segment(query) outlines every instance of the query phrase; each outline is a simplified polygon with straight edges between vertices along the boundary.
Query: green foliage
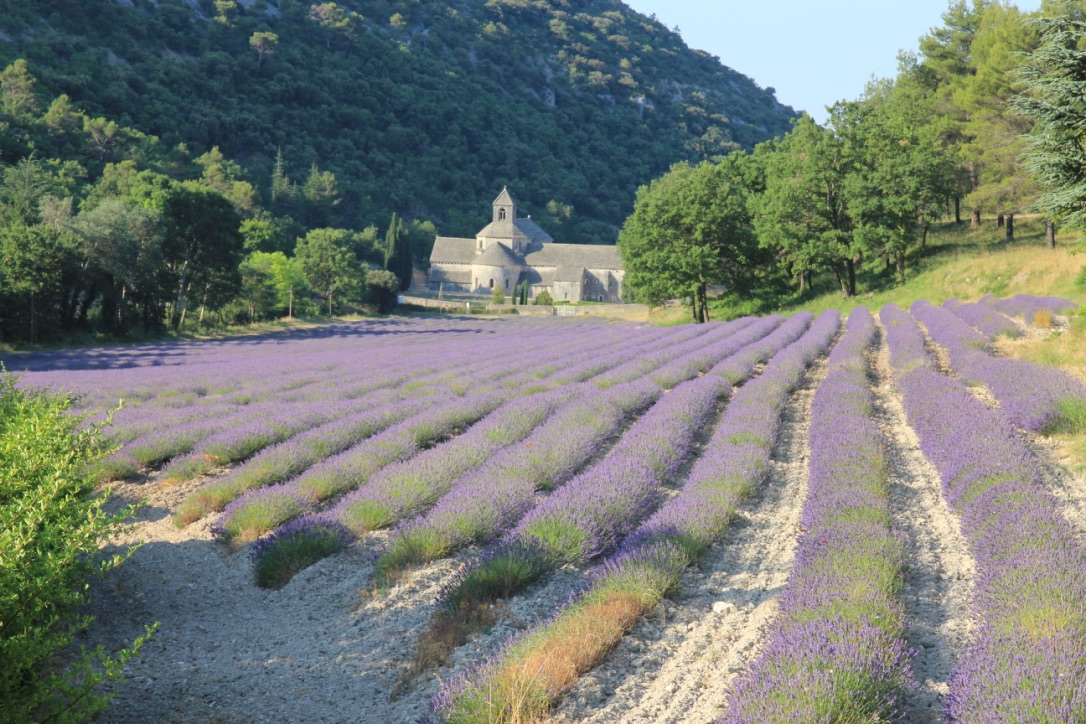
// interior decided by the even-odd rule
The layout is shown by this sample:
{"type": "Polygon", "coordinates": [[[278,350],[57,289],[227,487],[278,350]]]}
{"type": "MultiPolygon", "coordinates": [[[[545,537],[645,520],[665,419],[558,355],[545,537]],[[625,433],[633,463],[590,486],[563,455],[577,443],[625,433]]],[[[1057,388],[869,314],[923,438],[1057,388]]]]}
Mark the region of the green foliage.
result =
{"type": "Polygon", "coordinates": [[[11,40],[0,46],[0,64],[26,58],[44,97],[67,93],[76,106],[158,136],[168,149],[183,143],[200,154],[217,145],[249,171],[250,179],[269,179],[281,148],[280,174],[304,181],[313,164],[335,176],[342,201],[307,227],[359,228],[395,210],[408,218],[431,218],[448,235],[468,234],[477,230],[482,200],[504,183],[525,190],[525,208],[541,219],[549,202],[574,207],[562,240],[608,242],[630,207],[636,188],[680,160],[713,159],[785,131],[792,113],[747,77],[721,65],[717,59],[689,48],[664,24],[612,3],[588,3],[572,9],[564,2],[477,2],[454,8],[435,0],[390,5],[372,0],[315,3],[281,0],[272,13],[264,2],[190,7],[180,2],[120,4],[110,0],[58,0],[52,4],[6,3],[0,11],[0,23],[11,40]]]}
{"type": "Polygon", "coordinates": [[[303,239],[299,239],[295,250],[295,254],[307,281],[316,292],[327,301],[327,312],[329,316],[333,314],[337,297],[341,302],[359,301],[364,293],[365,278],[360,276],[355,259],[350,252],[351,233],[347,230],[326,228],[310,231],[303,239]]]}
{"type": "Polygon", "coordinates": [[[413,271],[413,256],[411,246],[411,238],[399,216],[394,213],[390,221],[385,240],[385,254],[384,265],[386,270],[392,272],[397,277],[400,291],[405,291],[411,286],[413,271]]]}
{"type": "Polygon", "coordinates": [[[554,301],[548,290],[543,290],[533,298],[532,303],[533,305],[548,306],[554,306],[554,301]]]}
{"type": "Polygon", "coordinates": [[[369,301],[376,305],[378,313],[387,314],[395,307],[399,290],[399,281],[394,273],[385,270],[370,270],[366,276],[366,282],[369,293],[369,301]]]}
{"type": "Polygon", "coordinates": [[[57,657],[66,651],[76,635],[90,623],[89,617],[78,614],[78,607],[86,602],[88,579],[118,567],[133,550],[106,557],[99,556],[99,545],[119,530],[132,507],[112,516],[104,512],[105,496],[93,494],[93,484],[85,471],[102,453],[98,426],[82,430],[79,419],[69,414],[68,400],[16,388],[14,378],[4,373],[0,380],[0,623],[0,694],[6,721],[34,721],[49,717],[65,721],[84,721],[105,708],[109,697],[95,690],[103,681],[121,679],[124,665],[147,639],[141,636],[131,648],[110,656],[100,649],[79,654],[66,669],[57,666],[57,657]]]}
{"type": "Polygon", "coordinates": [[[1026,164],[1044,190],[1033,206],[1064,226],[1086,234],[1086,137],[1078,120],[1086,108],[1083,93],[1086,88],[1086,51],[1081,50],[1086,33],[1086,22],[1062,17],[1036,21],[1042,42],[1021,71],[1021,79],[1030,92],[1015,99],[1014,107],[1036,124],[1027,141],[1026,164]]]}
{"type": "Polygon", "coordinates": [[[706,162],[694,167],[684,163],[676,165],[668,174],[639,190],[633,212],[620,232],[619,249],[627,270],[626,282],[644,302],[655,306],[668,299],[683,298],[692,300],[696,322],[708,321],[707,297],[709,285],[725,284],[734,289],[749,289],[762,257],[747,212],[748,188],[740,168],[746,159],[736,155],[716,164],[706,162]]]}
{"type": "Polygon", "coordinates": [[[506,297],[504,292],[500,285],[495,285],[491,292],[491,303],[495,305],[504,305],[506,301],[506,297]]]}

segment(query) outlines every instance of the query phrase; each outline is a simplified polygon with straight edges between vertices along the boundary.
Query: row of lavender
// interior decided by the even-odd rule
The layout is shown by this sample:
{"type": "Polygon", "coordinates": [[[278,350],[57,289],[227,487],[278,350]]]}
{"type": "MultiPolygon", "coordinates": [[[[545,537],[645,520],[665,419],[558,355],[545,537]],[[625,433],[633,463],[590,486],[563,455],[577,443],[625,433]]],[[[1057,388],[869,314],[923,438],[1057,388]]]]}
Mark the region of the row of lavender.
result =
{"type": "Polygon", "coordinates": [[[899,597],[906,562],[902,540],[891,529],[884,439],[872,414],[874,402],[864,353],[873,343],[877,332],[869,312],[861,306],[850,315],[847,334],[830,356],[827,374],[812,401],[808,493],[801,520],[802,533],[786,591],[781,598],[779,617],[760,656],[734,688],[723,723],[810,721],[892,721],[900,718],[903,693],[914,684],[904,635],[905,617],[899,597]]]}
{"type": "Polygon", "coordinates": [[[763,374],[741,387],[681,490],[660,509],[661,485],[691,453],[697,425],[704,425],[710,402],[722,395],[718,374],[744,381],[755,369],[744,352],[724,360],[704,378],[678,387],[631,430],[610,454],[522,519],[507,539],[488,552],[449,587],[443,599],[444,606],[458,611],[471,596],[507,595],[556,564],[585,562],[620,548],[592,577],[587,588],[549,623],[513,642],[494,660],[446,687],[433,704],[440,716],[451,721],[541,717],[566,687],[603,657],[635,619],[676,588],[680,572],[723,534],[738,505],[766,473],[782,405],[810,362],[826,348],[839,326],[836,311],[820,317],[799,341],[793,342],[802,330],[796,317],[767,339],[760,353],[769,361],[763,374]],[[503,578],[501,587],[489,585],[511,569],[524,579],[503,578]]]}
{"type": "MultiPolygon", "coordinates": [[[[344,525],[356,534],[400,522],[434,509],[425,545],[419,546],[420,521],[409,526],[416,534],[398,536],[397,541],[413,538],[416,544],[394,546],[397,552],[383,558],[378,567],[387,575],[399,568],[443,556],[471,542],[492,537],[516,520],[536,498],[538,492],[557,488],[589,460],[630,419],[657,400],[664,390],[707,370],[710,365],[741,346],[754,344],[781,324],[781,318],[767,318],[756,323],[746,319],[720,326],[683,344],[629,361],[593,378],[583,387],[556,390],[498,410],[461,436],[359,480],[357,470],[366,468],[356,457],[367,446],[360,446],[271,491],[245,496],[229,509],[218,527],[227,538],[235,535],[241,521],[263,516],[263,506],[286,510],[281,519],[293,518],[300,507],[331,498],[335,495],[308,495],[291,509],[263,505],[263,496],[279,494],[294,496],[315,479],[327,477],[322,468],[335,468],[358,484],[330,510],[306,517],[264,541],[254,550],[259,577],[266,560],[281,560],[281,548],[298,548],[300,539],[310,535],[325,536],[325,528],[344,525]],[[442,537],[442,522],[453,525],[442,537]]],[[[372,446],[383,451],[389,444],[374,437],[372,446]]]]}
{"type": "MultiPolygon", "coordinates": [[[[185,453],[169,465],[167,475],[184,480],[206,472],[214,463],[231,463],[252,455],[255,451],[342,416],[428,394],[457,395],[472,384],[493,383],[523,367],[525,356],[543,355],[543,360],[534,362],[537,369],[546,370],[546,364],[561,357],[554,349],[554,333],[526,334],[523,348],[504,351],[495,357],[480,354],[472,340],[453,341],[440,351],[441,362],[417,353],[405,360],[403,348],[386,347],[383,352],[354,356],[358,361],[326,359],[322,375],[290,375],[287,380],[268,385],[249,385],[242,406],[235,395],[172,410],[173,414],[146,404],[141,411],[151,431],[125,445],[123,449],[106,462],[105,473],[120,478],[140,467],[155,466],[185,453]]],[[[123,421],[117,421],[123,435],[129,426],[123,421]]],[[[575,333],[571,339],[581,341],[575,333]]]]}
{"type": "MultiPolygon", "coordinates": [[[[259,535],[303,512],[308,507],[363,486],[382,467],[411,457],[516,398],[569,384],[571,380],[615,368],[630,354],[629,340],[603,356],[595,354],[589,362],[562,369],[550,361],[526,370],[514,355],[466,378],[458,376],[454,381],[462,395],[438,395],[426,387],[411,386],[414,396],[429,393],[420,409],[398,403],[385,410],[362,412],[362,416],[325,425],[266,453],[188,496],[178,512],[177,523],[182,526],[220,509],[246,492],[283,480],[289,480],[275,490],[238,503],[231,512],[232,519],[247,519],[248,537],[259,535]],[[366,425],[376,416],[378,422],[399,423],[390,427],[366,425]],[[262,515],[267,523],[254,526],[262,515]],[[364,435],[355,437],[362,423],[364,435]]],[[[750,322],[746,320],[709,331],[683,334],[685,341],[672,347],[677,351],[704,344],[702,337],[725,333],[750,322]]],[[[233,537],[237,532],[235,523],[220,525],[220,530],[233,537]]],[[[636,334],[632,343],[643,343],[636,334]]]]}
{"type": "Polygon", "coordinates": [[[1086,552],[1053,496],[1039,480],[1035,461],[1003,411],[986,407],[959,384],[934,370],[922,333],[909,315],[891,304],[881,310],[899,388],[910,425],[917,431],[923,453],[941,473],[944,498],[962,520],[962,529],[977,563],[978,577],[974,605],[977,628],[951,679],[947,713],[951,721],[974,722],[1036,721],[1077,721],[1086,717],[1086,647],[1086,578],[1086,552]]]}
{"type": "Polygon", "coordinates": [[[1033,431],[1058,428],[1068,416],[1086,401],[1086,385],[1061,370],[1014,359],[994,357],[987,352],[988,337],[975,329],[949,310],[921,300],[909,307],[912,315],[925,326],[932,339],[947,350],[953,369],[969,384],[983,384],[998,400],[1002,409],[1015,425],[1033,431]]]}

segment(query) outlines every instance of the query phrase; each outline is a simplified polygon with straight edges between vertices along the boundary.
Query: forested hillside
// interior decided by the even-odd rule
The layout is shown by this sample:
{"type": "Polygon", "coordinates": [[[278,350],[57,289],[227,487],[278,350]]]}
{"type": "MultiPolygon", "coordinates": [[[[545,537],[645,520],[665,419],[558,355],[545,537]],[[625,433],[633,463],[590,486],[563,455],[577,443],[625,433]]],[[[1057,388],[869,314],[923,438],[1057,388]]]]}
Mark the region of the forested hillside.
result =
{"type": "MultiPolygon", "coordinates": [[[[217,146],[225,157],[239,164],[261,200],[273,202],[272,178],[277,151],[281,149],[284,174],[303,186],[314,167],[335,174],[340,200],[327,222],[358,229],[396,212],[408,218],[432,220],[447,234],[476,232],[482,206],[506,183],[516,190],[526,210],[545,220],[558,240],[607,243],[631,207],[634,190],[678,160],[712,158],[785,132],[793,113],[750,80],[705,54],[687,49],[677,34],[615,0],[470,0],[463,2],[356,0],[320,4],[297,0],[8,0],[0,3],[0,64],[26,57],[45,100],[65,93],[76,108],[158,138],[164,150],[183,143],[194,158],[217,146]]],[[[7,144],[2,159],[11,164],[28,150],[7,144]]]]}

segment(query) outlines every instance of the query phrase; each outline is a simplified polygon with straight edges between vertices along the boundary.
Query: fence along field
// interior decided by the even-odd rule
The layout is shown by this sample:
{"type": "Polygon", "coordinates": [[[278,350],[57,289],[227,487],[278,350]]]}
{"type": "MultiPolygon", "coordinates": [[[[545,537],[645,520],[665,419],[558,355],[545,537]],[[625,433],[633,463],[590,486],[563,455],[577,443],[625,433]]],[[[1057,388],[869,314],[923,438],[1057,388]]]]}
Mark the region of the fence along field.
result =
{"type": "MultiPolygon", "coordinates": [[[[1056,370],[991,355],[988,344],[1072,311],[1066,299],[1024,297],[882,309],[877,319],[861,307],[843,323],[835,311],[675,328],[649,328],[585,319],[388,321],[209,344],[152,346],[28,357],[19,384],[74,391],[78,409],[97,420],[124,398],[111,431],[117,449],[95,471],[126,494],[164,501],[143,532],[162,536],[157,554],[194,543],[221,551],[193,584],[231,610],[224,576],[235,570],[266,591],[233,612],[242,621],[256,600],[271,621],[288,601],[319,595],[329,562],[356,561],[344,576],[366,594],[319,623],[347,648],[318,661],[327,679],[369,700],[379,720],[412,719],[427,714],[446,721],[533,720],[545,716],[666,598],[684,608],[684,571],[726,551],[735,522],[758,498],[778,444],[779,423],[790,409],[810,417],[809,455],[801,514],[788,581],[765,628],[749,632],[760,642],[709,709],[724,722],[828,720],[860,715],[866,721],[1063,721],[1086,717],[1086,607],[1084,523],[1063,506],[1028,444],[1031,435],[1083,423],[1086,385],[1056,370]],[[888,344],[894,388],[975,561],[969,643],[946,654],[954,670],[940,683],[943,711],[921,710],[913,654],[920,644],[901,597],[910,564],[889,503],[888,456],[894,443],[874,422],[874,349],[888,344]],[[825,371],[807,411],[797,410],[795,391],[815,364],[825,371]],[[397,654],[373,660],[374,640],[397,654]]],[[[182,656],[211,671],[224,664],[212,642],[238,624],[225,614],[195,630],[165,627],[131,671],[134,680],[184,676],[168,663],[182,656]]],[[[291,697],[259,667],[243,685],[252,695],[232,715],[264,717],[299,706],[330,719],[349,715],[350,706],[312,693],[291,697]]],[[[121,687],[111,717],[123,721],[182,704],[121,687]]],[[[627,701],[612,697],[593,709],[564,706],[563,715],[622,719],[627,701]]],[[[210,678],[202,686],[221,714],[231,707],[210,678]]],[[[257,643],[268,662],[284,661],[271,640],[257,643]]],[[[653,679],[645,665],[630,665],[626,675],[653,679]]],[[[211,714],[186,698],[186,716],[211,714]]],[[[711,618],[711,610],[691,609],[683,615],[711,618]]]]}

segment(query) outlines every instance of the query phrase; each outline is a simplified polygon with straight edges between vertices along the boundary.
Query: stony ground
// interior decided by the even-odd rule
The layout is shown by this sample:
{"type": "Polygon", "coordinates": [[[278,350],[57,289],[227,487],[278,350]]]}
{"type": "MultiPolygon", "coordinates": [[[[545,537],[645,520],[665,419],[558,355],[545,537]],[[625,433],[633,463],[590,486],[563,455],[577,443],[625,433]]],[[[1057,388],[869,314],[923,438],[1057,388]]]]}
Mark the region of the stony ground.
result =
{"type": "MultiPolygon", "coordinates": [[[[254,587],[246,549],[230,554],[210,535],[210,520],[178,531],[170,519],[181,499],[202,481],[172,486],[154,477],[114,486],[116,504],[143,499],[148,502],[121,544],[144,542],[129,561],[95,586],[90,613],[97,618],[83,642],[115,649],[128,644],[151,622],[160,622],[160,631],[128,670],[128,681],[120,686],[104,722],[176,722],[323,721],[414,722],[427,713],[427,702],[443,681],[497,650],[514,633],[547,618],[581,582],[585,571],[564,570],[498,609],[498,622],[457,651],[450,666],[405,680],[416,639],[426,627],[439,586],[467,555],[427,567],[391,590],[371,591],[372,559],[385,538],[374,534],[352,550],[307,569],[279,592],[254,587]]],[[[638,624],[601,666],[585,675],[554,711],[559,721],[626,722],[708,722],[720,714],[730,684],[756,653],[775,617],[776,602],[790,571],[806,489],[807,442],[811,400],[825,366],[817,365],[787,406],[770,476],[743,509],[725,540],[685,574],[681,593],[638,624]]],[[[975,570],[955,517],[940,497],[938,476],[922,455],[894,387],[885,344],[871,354],[877,418],[886,435],[894,523],[907,542],[910,562],[903,591],[919,689],[907,703],[910,722],[937,721],[956,655],[971,634],[968,602],[975,570]]],[[[1086,536],[1086,481],[1074,477],[1056,462],[1051,442],[1030,439],[1050,488],[1056,493],[1069,520],[1086,536]]]]}

